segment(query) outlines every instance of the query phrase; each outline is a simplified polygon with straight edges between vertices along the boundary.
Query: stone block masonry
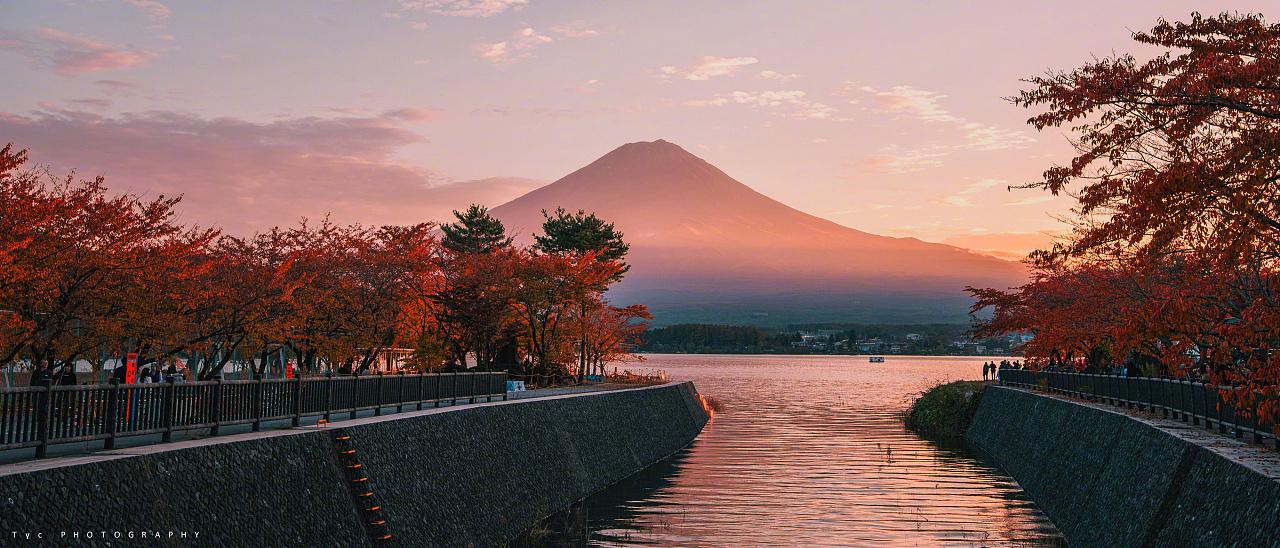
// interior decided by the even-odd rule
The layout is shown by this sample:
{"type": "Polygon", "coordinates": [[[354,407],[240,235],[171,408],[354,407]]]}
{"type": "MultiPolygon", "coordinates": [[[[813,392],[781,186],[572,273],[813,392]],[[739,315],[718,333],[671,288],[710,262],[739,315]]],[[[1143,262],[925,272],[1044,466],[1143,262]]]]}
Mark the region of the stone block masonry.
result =
{"type": "Polygon", "coordinates": [[[42,534],[45,541],[87,544],[119,543],[112,534],[161,533],[161,542],[186,545],[256,546],[273,545],[340,546],[381,545],[430,546],[491,545],[506,542],[537,521],[658,461],[692,442],[708,419],[690,382],[653,387],[471,405],[355,420],[329,426],[227,436],[0,467],[0,536],[42,534]],[[358,462],[365,481],[353,490],[349,465],[358,462]],[[369,505],[378,506],[379,527],[369,529],[369,505]],[[187,532],[187,538],[166,535],[187,532]]]}
{"type": "Polygon", "coordinates": [[[1146,420],[1106,408],[1005,387],[988,386],[966,437],[967,441],[993,458],[1015,479],[1063,532],[1072,546],[1280,546],[1280,470],[1240,458],[1245,453],[1277,461],[1267,450],[1193,429],[1171,425],[1172,421],[1146,420]]]}

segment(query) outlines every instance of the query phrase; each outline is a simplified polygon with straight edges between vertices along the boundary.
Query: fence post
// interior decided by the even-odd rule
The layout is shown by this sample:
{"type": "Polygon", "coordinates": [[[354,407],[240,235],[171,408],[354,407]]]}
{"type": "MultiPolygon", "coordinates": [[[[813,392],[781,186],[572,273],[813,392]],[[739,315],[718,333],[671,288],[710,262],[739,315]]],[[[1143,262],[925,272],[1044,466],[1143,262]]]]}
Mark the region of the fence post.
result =
{"type": "Polygon", "coordinates": [[[432,377],[433,381],[433,406],[437,408],[441,407],[442,403],[442,391],[443,373],[437,373],[432,377]]]}
{"type": "Polygon", "coordinates": [[[36,458],[44,458],[46,455],[52,428],[52,381],[43,381],[40,385],[43,389],[37,398],[38,416],[38,438],[39,444],[36,448],[36,458]]]}
{"type": "MultiPolygon", "coordinates": [[[[1232,408],[1233,421],[1234,429],[1234,436],[1238,439],[1243,439],[1243,431],[1241,426],[1240,417],[1237,411],[1237,407],[1233,403],[1232,408]]],[[[1234,390],[1238,390],[1238,386],[1232,389],[1234,390]]]]}
{"type": "Polygon", "coordinates": [[[300,424],[300,420],[302,413],[302,379],[301,375],[297,375],[294,379],[295,382],[293,386],[293,417],[291,422],[293,427],[298,427],[300,424]]]}
{"type": "Polygon", "coordinates": [[[1262,422],[1259,413],[1259,403],[1255,397],[1254,401],[1253,418],[1253,439],[1254,443],[1262,444],[1264,440],[1262,433],[1262,422]]]}
{"type": "Polygon", "coordinates": [[[1166,419],[1170,417],[1168,390],[1168,383],[1167,379],[1161,378],[1159,381],[1162,393],[1161,400],[1162,415],[1166,419]]]}
{"type": "Polygon", "coordinates": [[[381,415],[383,399],[382,396],[383,375],[380,371],[376,373],[375,390],[375,402],[374,415],[379,416],[381,415]]]}
{"type": "Polygon", "coordinates": [[[252,400],[253,410],[253,414],[252,431],[256,432],[260,431],[261,427],[262,411],[264,384],[264,380],[261,375],[254,374],[254,378],[255,382],[252,400]]]}
{"type": "Polygon", "coordinates": [[[171,376],[168,380],[164,389],[164,394],[162,402],[162,425],[164,429],[162,436],[162,442],[166,443],[171,441],[173,428],[176,412],[176,378],[171,376]]]}
{"type": "Polygon", "coordinates": [[[1228,429],[1226,421],[1223,415],[1223,411],[1229,404],[1224,399],[1221,390],[1215,389],[1216,391],[1215,397],[1218,407],[1218,429],[1220,434],[1227,434],[1229,429],[1228,429]]]}
{"type": "Polygon", "coordinates": [[[450,391],[452,399],[451,401],[451,405],[456,406],[458,402],[458,381],[457,383],[458,373],[456,372],[451,373],[451,391],[450,391]]]}
{"type": "Polygon", "coordinates": [[[357,414],[359,405],[359,374],[353,371],[352,376],[352,405],[350,413],[350,418],[353,419],[357,418],[357,414]]]}
{"type": "Polygon", "coordinates": [[[1201,424],[1201,417],[1207,415],[1204,411],[1204,407],[1203,403],[1204,397],[1202,390],[1200,390],[1201,386],[1191,381],[1189,388],[1191,392],[1192,424],[1198,426],[1201,424]],[[1197,392],[1200,395],[1201,405],[1197,406],[1196,400],[1197,392]]]}
{"type": "Polygon", "coordinates": [[[427,378],[424,374],[420,373],[416,375],[417,379],[418,387],[417,406],[417,410],[423,410],[423,401],[425,397],[425,386],[427,378]]]}
{"type": "Polygon", "coordinates": [[[403,405],[405,398],[405,381],[406,377],[402,368],[397,379],[398,384],[397,397],[397,413],[403,412],[403,405]]]}
{"type": "Polygon", "coordinates": [[[333,402],[333,372],[328,370],[325,374],[326,380],[326,400],[324,416],[326,423],[330,421],[333,402]]]}
{"type": "Polygon", "coordinates": [[[1185,396],[1181,379],[1175,379],[1171,381],[1174,385],[1174,389],[1177,393],[1177,401],[1176,418],[1183,422],[1187,422],[1185,403],[1185,396]]]}
{"type": "Polygon", "coordinates": [[[210,430],[210,436],[217,436],[219,433],[219,425],[220,425],[223,394],[225,386],[222,379],[218,378],[213,386],[212,407],[211,417],[212,423],[210,430]]]}
{"type": "Polygon", "coordinates": [[[104,450],[110,450],[114,448],[118,417],[118,412],[120,392],[118,381],[113,378],[110,384],[111,386],[108,390],[108,398],[106,408],[105,416],[106,423],[105,428],[107,437],[104,441],[104,450]]]}

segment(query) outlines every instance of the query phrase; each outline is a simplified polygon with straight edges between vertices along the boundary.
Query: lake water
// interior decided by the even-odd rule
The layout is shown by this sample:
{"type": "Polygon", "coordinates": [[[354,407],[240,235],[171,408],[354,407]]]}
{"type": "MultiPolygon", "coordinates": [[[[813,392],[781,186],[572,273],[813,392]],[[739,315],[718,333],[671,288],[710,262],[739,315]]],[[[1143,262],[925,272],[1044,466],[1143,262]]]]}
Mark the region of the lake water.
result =
{"type": "Polygon", "coordinates": [[[1064,545],[1060,533],[1011,478],[987,461],[963,447],[924,439],[902,427],[901,415],[916,395],[939,381],[980,379],[982,358],[888,356],[883,364],[869,364],[866,357],[651,355],[635,368],[666,370],[674,380],[693,379],[699,391],[720,401],[725,406],[689,448],[552,518],[526,535],[521,543],[606,546],[675,545],[685,546],[952,545],[1064,545]]]}

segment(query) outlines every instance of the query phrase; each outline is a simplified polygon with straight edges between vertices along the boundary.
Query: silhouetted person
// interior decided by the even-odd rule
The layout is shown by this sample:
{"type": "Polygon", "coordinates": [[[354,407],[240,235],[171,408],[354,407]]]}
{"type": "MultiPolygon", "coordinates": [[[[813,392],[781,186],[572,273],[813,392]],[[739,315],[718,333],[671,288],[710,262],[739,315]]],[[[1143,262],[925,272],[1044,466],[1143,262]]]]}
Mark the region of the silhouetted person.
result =
{"type": "Polygon", "coordinates": [[[74,365],[64,365],[61,369],[58,377],[57,384],[65,386],[73,386],[77,384],[77,379],[74,365]]]}
{"type": "Polygon", "coordinates": [[[111,380],[119,384],[124,384],[126,381],[126,367],[124,364],[120,364],[112,370],[111,380]]]}
{"type": "Polygon", "coordinates": [[[33,369],[30,381],[30,386],[43,386],[52,382],[52,375],[50,374],[50,370],[43,367],[37,367],[33,369]]]}

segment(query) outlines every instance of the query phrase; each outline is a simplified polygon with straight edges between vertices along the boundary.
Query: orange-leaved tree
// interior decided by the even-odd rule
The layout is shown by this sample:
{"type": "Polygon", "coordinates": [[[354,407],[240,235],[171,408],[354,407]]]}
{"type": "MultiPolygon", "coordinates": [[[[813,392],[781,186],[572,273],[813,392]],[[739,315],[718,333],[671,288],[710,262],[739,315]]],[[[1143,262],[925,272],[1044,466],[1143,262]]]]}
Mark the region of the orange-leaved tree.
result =
{"type": "Polygon", "coordinates": [[[979,332],[1033,331],[1037,339],[1025,349],[1034,363],[1056,362],[1066,353],[1095,351],[1103,345],[1116,361],[1128,361],[1163,374],[1200,377],[1239,388],[1223,392],[1244,409],[1256,409],[1263,417],[1274,418],[1280,410],[1277,388],[1280,374],[1280,256],[1280,27],[1257,14],[1226,13],[1210,17],[1194,14],[1186,22],[1159,21],[1150,31],[1133,33],[1134,41],[1165,50],[1149,60],[1126,54],[1095,60],[1072,71],[1051,73],[1027,80],[1032,86],[1011,99],[1016,105],[1043,110],[1028,121],[1037,129],[1070,128],[1076,153],[1070,161],[1047,169],[1042,179],[1027,186],[1077,198],[1073,231],[1065,240],[1028,257],[1037,274],[1030,284],[1013,290],[971,289],[978,298],[975,308],[994,307],[994,317],[978,323],[979,332]]]}

